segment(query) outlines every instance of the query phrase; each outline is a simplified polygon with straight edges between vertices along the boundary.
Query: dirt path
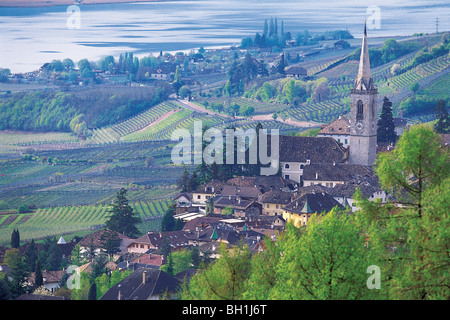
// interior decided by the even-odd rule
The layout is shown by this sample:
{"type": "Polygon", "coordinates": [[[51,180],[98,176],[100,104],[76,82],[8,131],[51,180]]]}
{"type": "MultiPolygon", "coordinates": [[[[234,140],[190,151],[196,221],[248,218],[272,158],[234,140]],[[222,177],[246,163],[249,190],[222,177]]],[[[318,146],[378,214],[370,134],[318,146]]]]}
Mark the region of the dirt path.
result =
{"type": "Polygon", "coordinates": [[[155,125],[164,120],[170,116],[180,111],[182,109],[175,109],[177,110],[172,110],[166,113],[159,118],[143,128],[134,132],[143,132],[147,130],[149,128],[155,125]]]}
{"type": "MultiPolygon", "coordinates": [[[[278,118],[274,120],[276,121],[294,126],[299,127],[305,128],[306,127],[316,127],[321,125],[318,123],[299,121],[293,120],[290,118],[284,120],[279,117],[278,118]]],[[[254,121],[268,121],[273,120],[272,115],[273,114],[268,114],[266,115],[259,115],[250,117],[247,119],[254,121]]]]}

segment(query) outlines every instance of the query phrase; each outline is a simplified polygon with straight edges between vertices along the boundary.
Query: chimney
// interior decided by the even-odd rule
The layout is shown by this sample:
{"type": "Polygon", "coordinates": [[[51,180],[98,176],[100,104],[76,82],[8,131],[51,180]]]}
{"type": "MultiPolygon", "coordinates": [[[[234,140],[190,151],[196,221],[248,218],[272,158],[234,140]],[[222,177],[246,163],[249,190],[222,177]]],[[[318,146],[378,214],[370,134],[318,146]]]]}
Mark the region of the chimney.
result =
{"type": "Polygon", "coordinates": [[[146,279],[147,271],[144,270],[142,274],[142,284],[145,285],[146,283],[146,279]]]}
{"type": "Polygon", "coordinates": [[[318,180],[318,172],[316,172],[315,179],[318,180]]]}
{"type": "Polygon", "coordinates": [[[121,292],[119,289],[118,294],[118,300],[121,300],[121,292]]]}
{"type": "Polygon", "coordinates": [[[214,193],[214,187],[211,188],[212,193],[214,193]]]}

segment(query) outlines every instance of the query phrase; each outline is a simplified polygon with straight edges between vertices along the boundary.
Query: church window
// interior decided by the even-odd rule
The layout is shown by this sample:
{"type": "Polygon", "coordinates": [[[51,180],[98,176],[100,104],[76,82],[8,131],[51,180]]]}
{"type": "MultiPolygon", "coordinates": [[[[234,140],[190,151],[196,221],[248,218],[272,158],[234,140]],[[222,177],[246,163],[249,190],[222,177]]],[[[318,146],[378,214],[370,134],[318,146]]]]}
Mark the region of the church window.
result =
{"type": "Polygon", "coordinates": [[[360,99],[357,103],[357,112],[356,119],[358,120],[362,120],[363,118],[363,103],[360,99]]]}
{"type": "Polygon", "coordinates": [[[288,169],[290,168],[289,164],[285,164],[285,168],[288,169]]]}

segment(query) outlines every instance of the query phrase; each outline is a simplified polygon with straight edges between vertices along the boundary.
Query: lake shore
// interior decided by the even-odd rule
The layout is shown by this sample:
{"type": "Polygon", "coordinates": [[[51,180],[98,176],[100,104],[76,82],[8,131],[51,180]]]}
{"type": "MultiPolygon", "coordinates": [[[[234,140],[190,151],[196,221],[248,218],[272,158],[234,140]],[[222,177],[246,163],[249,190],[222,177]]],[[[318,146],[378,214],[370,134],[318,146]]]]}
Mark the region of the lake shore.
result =
{"type": "Polygon", "coordinates": [[[0,7],[41,7],[58,6],[81,5],[106,4],[130,3],[137,2],[153,2],[172,1],[176,0],[85,0],[81,1],[67,0],[0,0],[0,7]]]}

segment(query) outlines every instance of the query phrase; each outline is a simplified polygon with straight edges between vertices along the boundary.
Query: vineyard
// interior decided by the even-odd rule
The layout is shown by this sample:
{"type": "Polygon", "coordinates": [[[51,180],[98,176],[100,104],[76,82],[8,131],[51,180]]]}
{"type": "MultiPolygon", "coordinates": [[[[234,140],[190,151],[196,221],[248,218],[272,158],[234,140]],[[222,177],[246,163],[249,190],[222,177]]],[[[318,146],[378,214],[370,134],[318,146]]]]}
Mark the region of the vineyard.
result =
{"type": "Polygon", "coordinates": [[[156,121],[169,112],[180,108],[172,102],[168,101],[165,101],[127,120],[109,127],[105,127],[100,129],[94,129],[92,137],[87,143],[98,144],[105,144],[119,141],[121,137],[125,136],[137,131],[143,130],[151,124],[156,121]]]}
{"type": "MultiPolygon", "coordinates": [[[[66,234],[82,230],[86,230],[98,227],[104,224],[107,219],[111,205],[91,205],[89,206],[75,206],[53,207],[37,209],[34,213],[22,214],[7,214],[0,216],[0,243],[8,243],[10,239],[10,235],[13,229],[18,229],[22,240],[38,239],[48,236],[66,234]]],[[[171,203],[170,199],[162,199],[153,201],[137,201],[130,204],[134,211],[144,220],[155,219],[162,216],[171,203]]]]}

